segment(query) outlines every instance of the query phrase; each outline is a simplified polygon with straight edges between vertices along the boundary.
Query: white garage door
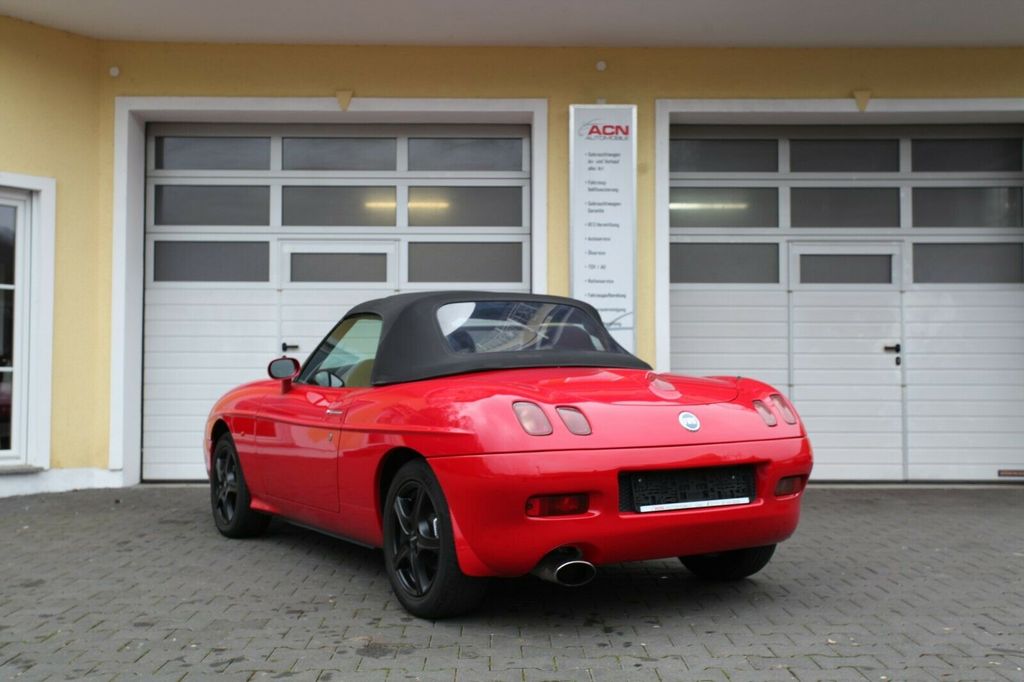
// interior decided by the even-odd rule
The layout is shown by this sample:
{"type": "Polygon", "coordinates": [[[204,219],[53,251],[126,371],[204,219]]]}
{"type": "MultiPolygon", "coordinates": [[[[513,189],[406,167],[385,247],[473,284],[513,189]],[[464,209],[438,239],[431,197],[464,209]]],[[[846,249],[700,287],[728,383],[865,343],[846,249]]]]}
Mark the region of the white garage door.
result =
{"type": "Polygon", "coordinates": [[[235,384],[264,377],[267,362],[284,351],[303,360],[337,320],[360,301],[406,290],[471,287],[521,291],[529,290],[530,170],[528,130],[520,127],[412,126],[397,127],[161,125],[148,130],[143,416],[143,477],[148,480],[193,480],[205,478],[200,442],[207,413],[215,400],[235,384]]]}
{"type": "Polygon", "coordinates": [[[788,391],[801,410],[816,448],[816,478],[851,480],[995,480],[1024,470],[1024,234],[1022,208],[1022,127],[754,127],[674,126],[670,146],[671,301],[672,369],[695,374],[740,374],[760,378],[788,391]]]}

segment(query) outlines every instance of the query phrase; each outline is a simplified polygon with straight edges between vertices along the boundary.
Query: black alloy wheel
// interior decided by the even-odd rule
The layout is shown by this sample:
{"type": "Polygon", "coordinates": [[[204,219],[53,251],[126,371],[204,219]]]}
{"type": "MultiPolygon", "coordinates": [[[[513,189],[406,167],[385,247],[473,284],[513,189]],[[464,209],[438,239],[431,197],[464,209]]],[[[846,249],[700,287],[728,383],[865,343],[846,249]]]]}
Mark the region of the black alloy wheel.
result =
{"type": "Polygon", "coordinates": [[[217,516],[220,525],[230,525],[235,518],[238,501],[239,481],[239,468],[236,453],[233,448],[225,448],[218,451],[214,464],[214,476],[213,480],[214,490],[214,512],[217,516]]]}
{"type": "Polygon", "coordinates": [[[396,597],[408,612],[422,618],[440,618],[462,614],[475,608],[484,596],[488,580],[464,575],[458,564],[449,509],[440,485],[426,460],[412,460],[401,467],[390,484],[383,510],[384,557],[386,570],[396,597]]]}
{"type": "Polygon", "coordinates": [[[440,555],[439,520],[435,506],[425,486],[418,481],[409,480],[399,489],[394,499],[390,521],[394,525],[391,548],[395,573],[403,588],[413,597],[422,597],[428,592],[434,583],[437,574],[440,555]]]}
{"type": "Polygon", "coordinates": [[[271,517],[251,509],[249,493],[241,467],[237,451],[229,434],[225,434],[218,440],[214,449],[210,484],[211,508],[215,524],[219,531],[227,537],[238,538],[254,536],[264,532],[271,517]]]}

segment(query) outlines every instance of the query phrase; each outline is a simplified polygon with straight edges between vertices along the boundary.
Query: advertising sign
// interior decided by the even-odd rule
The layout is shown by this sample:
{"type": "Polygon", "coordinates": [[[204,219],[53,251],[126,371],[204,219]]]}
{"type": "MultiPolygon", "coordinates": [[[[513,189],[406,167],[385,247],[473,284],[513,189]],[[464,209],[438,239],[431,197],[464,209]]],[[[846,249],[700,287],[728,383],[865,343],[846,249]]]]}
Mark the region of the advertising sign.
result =
{"type": "Polygon", "coordinates": [[[594,306],[617,341],[632,353],[635,348],[636,143],[636,105],[571,105],[570,110],[570,221],[571,295],[594,306]]]}

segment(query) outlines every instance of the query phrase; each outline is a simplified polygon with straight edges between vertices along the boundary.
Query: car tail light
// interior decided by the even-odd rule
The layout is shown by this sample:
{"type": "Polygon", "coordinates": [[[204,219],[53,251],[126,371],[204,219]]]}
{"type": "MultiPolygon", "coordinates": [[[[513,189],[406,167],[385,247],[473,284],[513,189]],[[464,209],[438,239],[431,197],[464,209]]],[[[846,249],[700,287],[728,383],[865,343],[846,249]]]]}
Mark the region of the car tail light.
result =
{"type": "Polygon", "coordinates": [[[590,435],[592,432],[590,425],[585,415],[579,409],[572,407],[557,407],[556,410],[568,430],[573,434],[583,436],[590,435]]]}
{"type": "Polygon", "coordinates": [[[573,515],[585,513],[589,507],[589,495],[585,493],[578,493],[574,494],[568,494],[537,496],[532,497],[527,500],[525,510],[526,515],[530,517],[539,517],[573,515]]]}
{"type": "Polygon", "coordinates": [[[784,477],[778,481],[775,491],[775,496],[782,496],[795,494],[802,491],[806,482],[806,477],[802,475],[784,477]]]}
{"type": "Polygon", "coordinates": [[[754,408],[769,427],[773,427],[777,425],[777,419],[768,407],[760,400],[753,400],[753,406],[754,408]]]}
{"type": "Polygon", "coordinates": [[[797,424],[797,419],[795,414],[786,400],[779,394],[771,394],[770,399],[781,415],[784,421],[789,424],[797,424]]]}
{"type": "Polygon", "coordinates": [[[553,431],[552,427],[547,417],[541,408],[536,403],[520,401],[513,403],[513,408],[520,424],[526,433],[535,436],[541,436],[550,435],[553,431]]]}

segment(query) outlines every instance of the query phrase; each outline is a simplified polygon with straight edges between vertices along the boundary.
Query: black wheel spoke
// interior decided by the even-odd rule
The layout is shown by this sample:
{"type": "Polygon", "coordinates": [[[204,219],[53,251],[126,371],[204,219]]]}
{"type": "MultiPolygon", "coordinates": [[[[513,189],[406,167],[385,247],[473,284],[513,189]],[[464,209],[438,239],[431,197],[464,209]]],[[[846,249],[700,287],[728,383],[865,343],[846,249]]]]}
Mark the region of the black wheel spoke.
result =
{"type": "Polygon", "coordinates": [[[409,562],[410,556],[410,547],[406,544],[402,544],[395,553],[394,560],[394,565],[396,570],[409,562]]]}
{"type": "Polygon", "coordinates": [[[400,496],[396,496],[393,507],[395,518],[398,524],[398,529],[402,535],[409,535],[413,529],[413,522],[403,504],[405,500],[400,496]]]}
{"type": "Polygon", "coordinates": [[[409,556],[409,572],[410,582],[414,592],[418,596],[424,594],[429,586],[424,579],[424,571],[420,555],[416,550],[411,550],[409,556]]]}
{"type": "Polygon", "coordinates": [[[421,521],[424,502],[426,497],[424,489],[421,485],[416,487],[414,502],[411,515],[413,521],[417,524],[421,521]]]}

